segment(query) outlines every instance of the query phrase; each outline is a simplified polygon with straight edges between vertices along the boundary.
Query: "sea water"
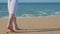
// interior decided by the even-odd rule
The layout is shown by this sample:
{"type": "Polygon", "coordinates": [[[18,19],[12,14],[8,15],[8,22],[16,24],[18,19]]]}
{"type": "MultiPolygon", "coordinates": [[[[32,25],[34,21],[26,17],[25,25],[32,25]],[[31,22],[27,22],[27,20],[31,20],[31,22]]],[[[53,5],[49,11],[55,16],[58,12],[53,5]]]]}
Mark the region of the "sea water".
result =
{"type": "MultiPolygon", "coordinates": [[[[20,18],[29,18],[36,17],[40,17],[43,16],[41,17],[48,16],[60,16],[60,3],[19,3],[17,13],[16,11],[16,16],[20,18]]],[[[8,16],[8,10],[7,3],[0,3],[0,18],[7,18],[8,16]]]]}

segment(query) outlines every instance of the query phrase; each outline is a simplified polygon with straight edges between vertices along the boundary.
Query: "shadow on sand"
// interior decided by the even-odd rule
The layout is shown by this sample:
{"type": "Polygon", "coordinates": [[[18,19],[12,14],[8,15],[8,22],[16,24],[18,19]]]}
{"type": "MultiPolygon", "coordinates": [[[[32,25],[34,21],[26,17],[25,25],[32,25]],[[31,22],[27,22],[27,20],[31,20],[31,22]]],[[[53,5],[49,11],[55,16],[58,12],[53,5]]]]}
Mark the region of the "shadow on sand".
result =
{"type": "Polygon", "coordinates": [[[43,29],[21,29],[15,32],[16,33],[23,33],[34,32],[43,32],[54,31],[60,31],[60,28],[47,28],[43,29]]]}

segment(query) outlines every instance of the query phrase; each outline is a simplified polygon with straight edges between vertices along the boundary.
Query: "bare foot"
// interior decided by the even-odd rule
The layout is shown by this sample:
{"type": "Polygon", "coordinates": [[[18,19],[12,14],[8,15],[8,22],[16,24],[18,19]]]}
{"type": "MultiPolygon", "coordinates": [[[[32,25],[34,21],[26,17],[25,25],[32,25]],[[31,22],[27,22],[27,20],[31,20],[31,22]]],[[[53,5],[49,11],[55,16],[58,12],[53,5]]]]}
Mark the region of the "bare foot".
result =
{"type": "Polygon", "coordinates": [[[12,29],[14,28],[8,27],[9,32],[16,32],[12,29]]]}

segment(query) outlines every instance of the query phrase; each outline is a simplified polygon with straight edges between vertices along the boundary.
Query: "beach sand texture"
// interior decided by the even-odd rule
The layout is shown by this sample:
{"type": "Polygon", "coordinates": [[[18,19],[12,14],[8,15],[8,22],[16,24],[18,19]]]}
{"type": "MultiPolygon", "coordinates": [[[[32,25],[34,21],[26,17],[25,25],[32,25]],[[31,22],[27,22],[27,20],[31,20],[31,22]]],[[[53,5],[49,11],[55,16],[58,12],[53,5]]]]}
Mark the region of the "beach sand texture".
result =
{"type": "MultiPolygon", "coordinates": [[[[57,17],[48,17],[36,18],[17,18],[17,23],[19,27],[20,29],[21,27],[21,30],[17,30],[16,33],[8,33],[11,34],[60,34],[60,16],[55,16],[57,17]]],[[[0,19],[0,34],[9,34],[5,32],[7,32],[6,26],[8,21],[8,20],[9,19],[0,19]]]]}

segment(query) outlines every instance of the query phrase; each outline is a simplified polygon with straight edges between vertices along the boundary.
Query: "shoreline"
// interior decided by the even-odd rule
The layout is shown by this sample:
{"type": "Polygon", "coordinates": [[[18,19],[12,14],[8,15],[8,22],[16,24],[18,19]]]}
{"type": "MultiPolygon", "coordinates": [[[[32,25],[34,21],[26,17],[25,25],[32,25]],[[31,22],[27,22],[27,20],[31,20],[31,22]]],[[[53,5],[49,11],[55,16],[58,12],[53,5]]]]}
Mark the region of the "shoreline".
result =
{"type": "MultiPolygon", "coordinates": [[[[60,17],[60,16],[42,16],[38,17],[17,17],[17,19],[22,18],[47,18],[56,17],[60,17]]],[[[8,19],[8,15],[7,17],[0,18],[1,19],[8,19]]]]}

